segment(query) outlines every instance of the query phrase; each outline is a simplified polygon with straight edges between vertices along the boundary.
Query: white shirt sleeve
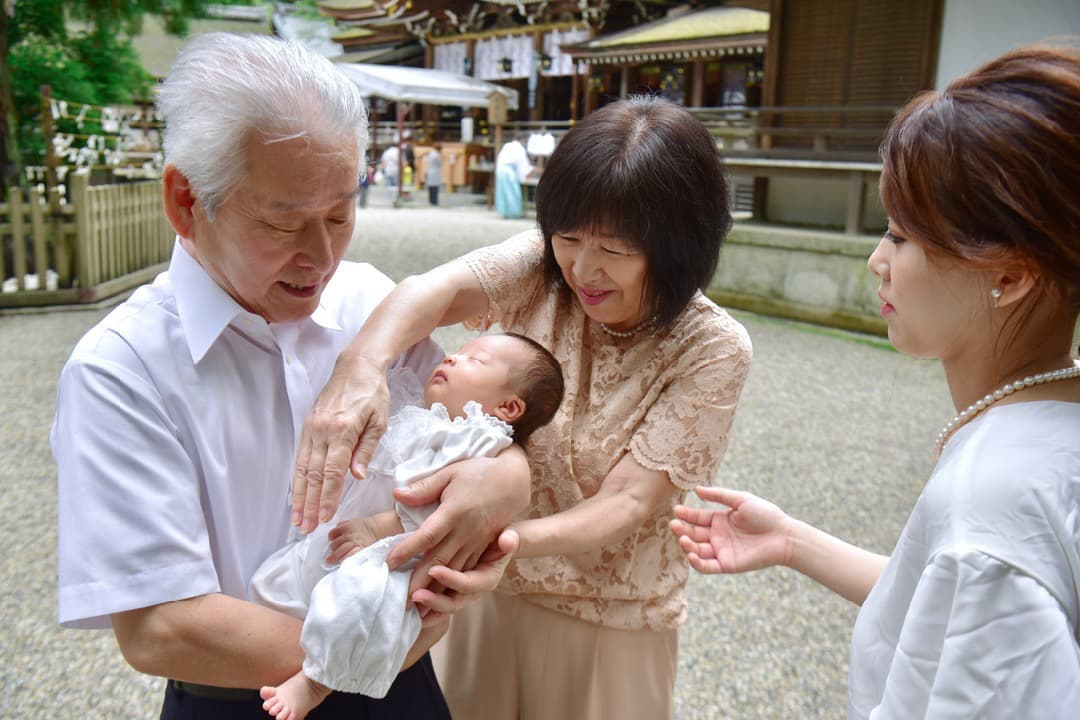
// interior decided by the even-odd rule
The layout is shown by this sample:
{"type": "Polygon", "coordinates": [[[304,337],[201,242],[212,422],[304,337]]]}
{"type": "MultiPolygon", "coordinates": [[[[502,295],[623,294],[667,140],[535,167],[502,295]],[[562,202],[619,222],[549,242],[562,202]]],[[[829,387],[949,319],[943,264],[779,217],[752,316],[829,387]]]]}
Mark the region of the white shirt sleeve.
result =
{"type": "Polygon", "coordinates": [[[1057,718],[1076,717],[1080,703],[1080,646],[1060,602],[1034,578],[990,556],[974,550],[958,549],[939,553],[923,571],[907,613],[888,675],[882,703],[870,713],[870,718],[956,718],[1009,719],[1021,717],[1057,718]]]}
{"type": "Polygon", "coordinates": [[[120,338],[105,332],[98,339],[98,358],[74,357],[63,369],[58,388],[58,406],[51,441],[58,469],[59,517],[82,517],[80,522],[62,522],[58,540],[59,621],[67,627],[109,628],[109,614],[220,590],[202,507],[198,474],[166,412],[161,394],[140,371],[139,361],[120,338]]]}

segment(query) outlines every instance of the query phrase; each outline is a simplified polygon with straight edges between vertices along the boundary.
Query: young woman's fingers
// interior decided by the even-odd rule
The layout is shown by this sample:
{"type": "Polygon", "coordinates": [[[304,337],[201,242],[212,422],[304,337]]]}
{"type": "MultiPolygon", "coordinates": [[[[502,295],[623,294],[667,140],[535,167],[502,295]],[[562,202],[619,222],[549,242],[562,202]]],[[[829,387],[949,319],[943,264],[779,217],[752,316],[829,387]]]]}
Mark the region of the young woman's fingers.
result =
{"type": "Polygon", "coordinates": [[[748,493],[720,487],[704,486],[698,486],[694,490],[697,495],[702,499],[711,502],[722,504],[732,508],[735,508],[747,499],[753,496],[748,493]]]}

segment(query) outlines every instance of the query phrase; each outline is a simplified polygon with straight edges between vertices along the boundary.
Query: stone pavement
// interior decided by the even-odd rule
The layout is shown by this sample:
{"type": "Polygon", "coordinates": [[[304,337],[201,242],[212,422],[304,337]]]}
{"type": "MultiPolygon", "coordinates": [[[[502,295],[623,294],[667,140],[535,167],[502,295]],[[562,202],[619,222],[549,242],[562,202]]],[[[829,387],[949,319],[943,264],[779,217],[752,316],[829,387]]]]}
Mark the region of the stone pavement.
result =
{"type": "MultiPolygon", "coordinates": [[[[952,415],[939,365],[894,353],[878,340],[735,312],[748,328],[756,352],[726,459],[716,482],[761,494],[800,518],[872,550],[889,552],[932,466],[932,443],[941,423],[952,415]]],[[[0,532],[2,592],[0,596],[0,718],[148,718],[158,716],[162,680],[138,675],[124,664],[110,632],[62,631],[55,622],[55,476],[48,445],[57,374],[76,340],[109,310],[101,307],[77,310],[53,310],[0,314],[0,487],[0,532]]],[[[848,643],[857,609],[794,572],[776,569],[740,576],[691,576],[689,620],[683,629],[675,714],[680,720],[726,718],[838,718],[845,712],[848,643]]],[[[425,194],[400,209],[389,208],[382,188],[373,188],[369,207],[359,211],[357,236],[348,257],[369,260],[396,279],[532,226],[533,220],[503,220],[484,207],[481,198],[445,194],[443,207],[427,208],[425,194]]],[[[451,348],[463,342],[463,330],[439,330],[439,340],[451,348]]]]}

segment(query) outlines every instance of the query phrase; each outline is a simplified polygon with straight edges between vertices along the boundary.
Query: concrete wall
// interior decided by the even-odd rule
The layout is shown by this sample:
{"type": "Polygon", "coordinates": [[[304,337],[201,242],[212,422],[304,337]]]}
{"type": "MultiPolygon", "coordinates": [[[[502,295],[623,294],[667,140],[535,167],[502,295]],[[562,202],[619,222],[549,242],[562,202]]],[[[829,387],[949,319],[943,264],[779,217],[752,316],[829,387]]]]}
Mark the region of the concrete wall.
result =
{"type": "MultiPolygon", "coordinates": [[[[833,228],[843,230],[847,206],[848,178],[839,175],[836,179],[770,178],[766,211],[769,222],[816,226],[824,229],[833,228]]],[[[877,183],[867,183],[865,199],[865,228],[869,233],[887,227],[887,218],[881,205],[877,183]]]]}
{"type": "MultiPolygon", "coordinates": [[[[770,225],[741,221],[734,226],[722,249],[719,264],[707,291],[708,295],[721,306],[746,310],[765,315],[794,319],[819,325],[885,336],[888,326],[880,315],[881,300],[876,295],[880,280],[867,268],[867,260],[881,238],[874,236],[848,236],[841,233],[770,225]]],[[[1080,324],[1079,320],[1074,332],[1073,349],[1080,356],[1080,324]]]]}
{"type": "Polygon", "coordinates": [[[935,87],[940,90],[956,77],[1009,50],[1033,42],[1080,35],[1080,0],[1023,0],[946,0],[943,16],[935,87]]]}
{"type": "Polygon", "coordinates": [[[867,268],[867,259],[880,239],[875,236],[846,236],[840,233],[783,227],[753,223],[736,223],[722,249],[718,269],[709,287],[709,295],[721,305],[776,316],[786,317],[828,326],[885,335],[886,326],[880,315],[880,301],[877,296],[878,279],[867,268]]]}

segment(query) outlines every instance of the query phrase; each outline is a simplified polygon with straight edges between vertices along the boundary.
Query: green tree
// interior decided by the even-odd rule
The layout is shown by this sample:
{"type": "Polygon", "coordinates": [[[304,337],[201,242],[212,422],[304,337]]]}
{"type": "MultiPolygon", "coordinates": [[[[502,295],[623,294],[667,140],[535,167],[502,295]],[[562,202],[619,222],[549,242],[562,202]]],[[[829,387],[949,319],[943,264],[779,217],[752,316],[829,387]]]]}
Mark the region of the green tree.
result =
{"type": "Polygon", "coordinates": [[[139,32],[145,14],[161,16],[168,32],[179,35],[186,33],[188,19],[205,15],[206,0],[0,0],[0,161],[4,186],[17,181],[20,163],[20,150],[39,155],[42,141],[35,136],[33,120],[40,108],[39,86],[46,83],[53,87],[55,96],[91,104],[123,103],[146,96],[153,81],[141,66],[131,44],[131,37],[139,32]],[[68,26],[76,22],[81,29],[72,33],[68,26]]]}

